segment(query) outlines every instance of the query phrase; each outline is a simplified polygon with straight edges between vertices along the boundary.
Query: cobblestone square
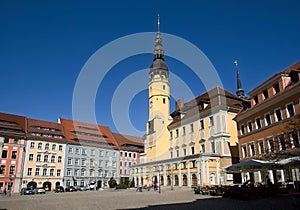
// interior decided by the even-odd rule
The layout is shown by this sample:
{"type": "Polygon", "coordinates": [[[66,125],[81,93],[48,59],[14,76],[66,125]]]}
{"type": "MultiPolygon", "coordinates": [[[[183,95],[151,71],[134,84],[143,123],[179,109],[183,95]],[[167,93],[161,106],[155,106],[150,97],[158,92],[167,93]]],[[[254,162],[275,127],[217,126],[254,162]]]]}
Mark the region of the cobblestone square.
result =
{"type": "Polygon", "coordinates": [[[136,192],[135,189],[119,190],[90,191],[84,192],[62,193],[49,193],[45,195],[35,195],[21,196],[18,194],[14,194],[10,197],[0,197],[0,209],[20,210],[65,209],[140,209],[212,209],[287,209],[298,209],[300,203],[300,199],[299,195],[288,195],[271,198],[256,200],[251,200],[245,201],[226,198],[198,195],[194,194],[192,190],[187,188],[171,190],[167,189],[162,189],[161,195],[157,192],[151,191],[136,192]]]}

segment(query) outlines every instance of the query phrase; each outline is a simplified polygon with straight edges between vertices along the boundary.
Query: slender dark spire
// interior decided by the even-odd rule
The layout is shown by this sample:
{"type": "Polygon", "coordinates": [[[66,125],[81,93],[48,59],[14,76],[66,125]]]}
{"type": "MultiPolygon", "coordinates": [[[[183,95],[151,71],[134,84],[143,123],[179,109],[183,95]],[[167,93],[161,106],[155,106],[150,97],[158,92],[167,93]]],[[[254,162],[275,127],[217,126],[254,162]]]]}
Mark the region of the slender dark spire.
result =
{"type": "Polygon", "coordinates": [[[154,54],[154,60],[158,58],[164,59],[163,58],[164,54],[164,50],[162,44],[162,39],[160,31],[160,17],[158,14],[157,27],[158,31],[157,31],[155,43],[154,54]]]}
{"type": "Polygon", "coordinates": [[[240,76],[238,68],[238,61],[236,60],[235,59],[234,63],[236,67],[236,71],[237,83],[237,88],[236,95],[240,98],[246,98],[244,93],[244,89],[242,87],[240,76]]]}

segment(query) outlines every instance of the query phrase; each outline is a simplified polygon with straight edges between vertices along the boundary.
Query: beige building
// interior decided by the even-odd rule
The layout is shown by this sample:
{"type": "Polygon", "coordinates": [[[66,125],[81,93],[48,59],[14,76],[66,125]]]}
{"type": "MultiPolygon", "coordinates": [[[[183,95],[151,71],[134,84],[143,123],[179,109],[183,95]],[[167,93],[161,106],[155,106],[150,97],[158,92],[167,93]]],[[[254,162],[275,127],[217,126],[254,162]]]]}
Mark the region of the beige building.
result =
{"type": "Polygon", "coordinates": [[[238,159],[237,146],[237,138],[236,123],[232,120],[241,109],[243,99],[219,87],[213,89],[184,104],[182,100],[177,100],[176,109],[170,116],[170,95],[169,72],[168,67],[164,59],[164,51],[162,45],[162,37],[158,30],[156,37],[153,62],[150,67],[149,95],[149,119],[147,123],[146,134],[144,138],[145,144],[145,154],[141,155],[141,164],[136,165],[131,167],[131,176],[135,179],[135,183],[144,185],[155,184],[162,186],[182,186],[211,185],[228,184],[232,183],[232,176],[225,173],[224,169],[232,164],[232,158],[238,159]]]}
{"type": "Polygon", "coordinates": [[[26,154],[24,164],[22,187],[42,187],[49,191],[54,189],[57,186],[62,186],[64,173],[64,165],[66,149],[66,140],[63,134],[63,128],[60,124],[52,122],[48,122],[39,120],[27,119],[27,131],[28,129],[26,148],[26,154]]]}

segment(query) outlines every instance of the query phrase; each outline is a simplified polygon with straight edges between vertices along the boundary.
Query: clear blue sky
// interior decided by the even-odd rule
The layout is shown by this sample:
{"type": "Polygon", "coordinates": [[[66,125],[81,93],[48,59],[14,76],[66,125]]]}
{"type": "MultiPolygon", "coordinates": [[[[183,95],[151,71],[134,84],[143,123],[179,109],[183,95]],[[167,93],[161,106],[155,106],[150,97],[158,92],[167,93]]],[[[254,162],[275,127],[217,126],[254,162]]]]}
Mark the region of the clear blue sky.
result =
{"type": "MultiPolygon", "coordinates": [[[[238,59],[242,82],[245,92],[249,91],[275,73],[297,62],[300,58],[300,30],[299,1],[261,1],[257,0],[245,1],[235,1],[231,0],[223,1],[140,1],[87,1],[56,0],[48,1],[20,1],[0,0],[0,23],[1,27],[0,40],[0,112],[6,112],[43,120],[56,121],[59,116],[72,119],[72,97],[74,85],[81,69],[91,55],[104,45],[118,38],[135,33],[156,31],[156,20],[158,12],[161,17],[161,31],[181,37],[189,41],[202,50],[214,65],[221,79],[225,89],[235,93],[236,89],[235,71],[233,60],[238,59]]],[[[114,67],[101,85],[97,95],[96,103],[97,123],[109,126],[112,131],[116,131],[111,115],[110,107],[113,92],[121,81],[128,75],[143,68],[148,68],[152,61],[152,55],[142,55],[127,59],[114,67]]],[[[140,131],[144,130],[148,116],[147,109],[147,92],[144,90],[133,99],[129,110],[132,123],[140,131]]],[[[173,59],[166,57],[170,71],[181,77],[190,84],[195,95],[205,92],[203,86],[195,81],[193,74],[186,74],[184,65],[173,59]]],[[[127,134],[133,134],[131,130],[127,134]]]]}

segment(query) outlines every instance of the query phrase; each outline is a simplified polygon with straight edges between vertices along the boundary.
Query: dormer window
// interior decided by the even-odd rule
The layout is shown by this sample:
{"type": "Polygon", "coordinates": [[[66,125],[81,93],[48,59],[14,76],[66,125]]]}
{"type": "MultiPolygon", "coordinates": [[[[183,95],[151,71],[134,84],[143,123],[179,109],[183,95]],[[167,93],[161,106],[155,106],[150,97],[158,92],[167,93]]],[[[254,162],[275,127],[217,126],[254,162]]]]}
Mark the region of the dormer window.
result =
{"type": "Polygon", "coordinates": [[[294,84],[296,83],[299,82],[299,77],[297,72],[293,71],[290,73],[291,80],[293,85],[294,84]]]}
{"type": "Polygon", "coordinates": [[[268,91],[269,90],[264,90],[266,91],[263,91],[264,100],[265,100],[269,98],[268,91]]]}
{"type": "Polygon", "coordinates": [[[254,96],[254,100],[255,104],[258,104],[259,100],[258,102],[258,96],[256,96],[258,95],[254,96]]]}
{"type": "Polygon", "coordinates": [[[273,86],[274,94],[274,95],[278,94],[280,92],[280,88],[278,83],[277,83],[273,86]]]}

